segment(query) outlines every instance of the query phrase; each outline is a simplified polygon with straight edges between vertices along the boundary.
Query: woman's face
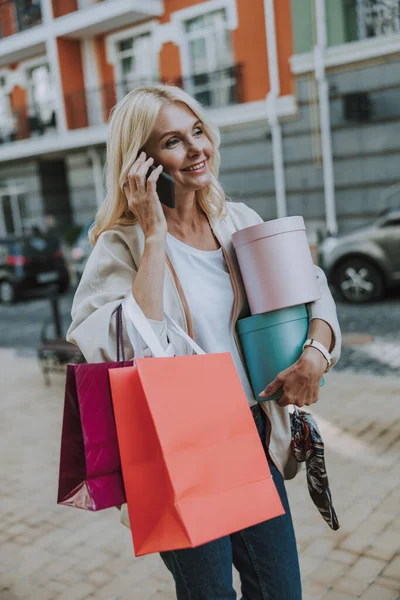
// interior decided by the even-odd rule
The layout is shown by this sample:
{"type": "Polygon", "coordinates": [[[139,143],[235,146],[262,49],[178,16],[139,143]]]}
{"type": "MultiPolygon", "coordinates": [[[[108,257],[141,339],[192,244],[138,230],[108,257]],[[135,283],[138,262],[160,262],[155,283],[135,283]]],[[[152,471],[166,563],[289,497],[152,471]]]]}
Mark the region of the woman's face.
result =
{"type": "Polygon", "coordinates": [[[209,184],[211,176],[209,161],[213,153],[212,144],[205,134],[203,124],[198,118],[185,104],[176,103],[165,107],[161,110],[156,123],[155,129],[144,149],[148,157],[154,158],[155,164],[163,166],[166,173],[173,177],[176,186],[194,191],[200,190],[209,184]]]}

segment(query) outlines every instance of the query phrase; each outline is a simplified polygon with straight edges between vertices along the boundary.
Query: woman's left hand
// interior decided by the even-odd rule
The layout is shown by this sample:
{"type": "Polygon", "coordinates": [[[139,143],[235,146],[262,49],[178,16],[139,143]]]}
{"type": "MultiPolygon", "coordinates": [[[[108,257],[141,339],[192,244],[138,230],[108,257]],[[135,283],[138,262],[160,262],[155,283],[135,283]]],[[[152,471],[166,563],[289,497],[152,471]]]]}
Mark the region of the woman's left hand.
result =
{"type": "Polygon", "coordinates": [[[287,369],[279,373],[275,379],[259,394],[260,398],[268,398],[281,388],[283,388],[283,394],[276,402],[281,406],[295,405],[300,408],[306,405],[311,405],[317,402],[319,398],[320,382],[322,376],[326,370],[327,364],[326,360],[320,352],[314,348],[310,347],[305,349],[299,359],[291,366],[287,369]]]}

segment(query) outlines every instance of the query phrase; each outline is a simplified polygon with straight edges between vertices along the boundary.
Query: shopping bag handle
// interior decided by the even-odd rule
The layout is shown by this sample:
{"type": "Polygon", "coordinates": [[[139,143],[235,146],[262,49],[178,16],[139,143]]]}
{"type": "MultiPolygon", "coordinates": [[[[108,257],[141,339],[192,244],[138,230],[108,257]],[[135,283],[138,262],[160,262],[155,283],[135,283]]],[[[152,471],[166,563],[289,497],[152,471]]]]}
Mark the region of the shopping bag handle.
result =
{"type": "MultiPolygon", "coordinates": [[[[135,358],[142,358],[144,354],[141,341],[143,340],[150,351],[153,357],[167,357],[168,355],[162,346],[158,338],[140,307],[132,295],[131,295],[122,302],[122,307],[128,318],[126,324],[129,337],[135,353],[135,358]]],[[[174,332],[185,340],[189,347],[197,354],[206,354],[183,329],[170,317],[164,312],[164,317],[167,323],[167,329],[174,332]]]]}
{"type": "Polygon", "coordinates": [[[164,317],[167,323],[167,329],[174,332],[185,340],[188,345],[196,354],[201,355],[207,354],[177,323],[168,315],[164,312],[164,317]]]}

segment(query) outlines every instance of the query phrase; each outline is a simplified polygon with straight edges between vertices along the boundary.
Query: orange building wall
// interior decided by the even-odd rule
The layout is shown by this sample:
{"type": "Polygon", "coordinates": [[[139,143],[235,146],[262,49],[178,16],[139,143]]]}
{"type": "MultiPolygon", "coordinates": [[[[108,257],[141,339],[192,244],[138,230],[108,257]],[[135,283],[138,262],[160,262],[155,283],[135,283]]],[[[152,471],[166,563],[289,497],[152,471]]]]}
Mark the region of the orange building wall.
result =
{"type": "Polygon", "coordinates": [[[115,83],[115,74],[113,65],[107,62],[105,36],[104,35],[94,38],[97,64],[100,82],[103,112],[103,117],[106,122],[109,116],[110,111],[116,102],[117,98],[115,83]]]}
{"type": "Polygon", "coordinates": [[[55,18],[63,16],[72,12],[76,11],[78,8],[77,0],[52,0],[53,14],[55,18]]]}
{"type": "Polygon", "coordinates": [[[249,10],[249,4],[248,0],[237,0],[238,18],[238,29],[233,32],[233,42],[235,62],[242,66],[242,102],[250,102],[265,99],[269,89],[269,75],[266,45],[266,39],[264,9],[264,5],[263,0],[252,0],[252,10],[249,10]]]}
{"type": "Polygon", "coordinates": [[[16,23],[14,17],[14,7],[9,1],[5,0],[0,0],[0,29],[2,37],[6,37],[15,33],[16,31],[16,23]]]}
{"type": "Polygon", "coordinates": [[[159,61],[161,81],[165,83],[170,83],[174,84],[179,83],[179,79],[181,76],[181,68],[180,51],[178,46],[171,42],[164,44],[160,53],[159,61]]]}
{"type": "Polygon", "coordinates": [[[82,60],[80,41],[60,38],[57,41],[61,75],[62,86],[66,111],[67,125],[68,129],[75,129],[88,126],[88,121],[82,60]]]}
{"type": "Polygon", "coordinates": [[[15,120],[16,126],[16,139],[27,139],[30,135],[28,120],[28,99],[27,90],[19,86],[15,86],[10,94],[10,100],[12,111],[16,118],[15,120]]]}
{"type": "Polygon", "coordinates": [[[295,80],[291,72],[289,60],[294,53],[291,4],[291,0],[275,0],[275,17],[278,52],[278,59],[280,78],[281,95],[289,95],[294,93],[295,89],[295,80]]]}
{"type": "Polygon", "coordinates": [[[169,22],[172,13],[179,10],[195,5],[202,4],[205,0],[168,0],[164,4],[165,8],[165,12],[161,19],[161,23],[169,22]]]}

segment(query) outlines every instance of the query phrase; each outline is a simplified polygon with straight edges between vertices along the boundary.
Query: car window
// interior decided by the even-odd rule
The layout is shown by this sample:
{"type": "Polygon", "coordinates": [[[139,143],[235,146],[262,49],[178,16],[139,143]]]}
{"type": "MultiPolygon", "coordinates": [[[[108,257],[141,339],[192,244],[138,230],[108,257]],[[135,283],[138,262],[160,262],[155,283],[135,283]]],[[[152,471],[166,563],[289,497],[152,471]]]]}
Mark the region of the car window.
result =
{"type": "Polygon", "coordinates": [[[381,224],[381,226],[382,228],[387,227],[393,227],[400,226],[400,218],[396,218],[396,219],[389,220],[381,224]]]}

